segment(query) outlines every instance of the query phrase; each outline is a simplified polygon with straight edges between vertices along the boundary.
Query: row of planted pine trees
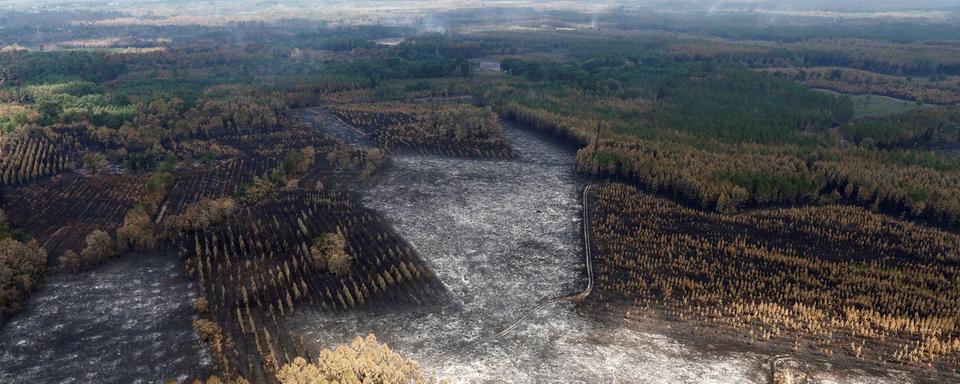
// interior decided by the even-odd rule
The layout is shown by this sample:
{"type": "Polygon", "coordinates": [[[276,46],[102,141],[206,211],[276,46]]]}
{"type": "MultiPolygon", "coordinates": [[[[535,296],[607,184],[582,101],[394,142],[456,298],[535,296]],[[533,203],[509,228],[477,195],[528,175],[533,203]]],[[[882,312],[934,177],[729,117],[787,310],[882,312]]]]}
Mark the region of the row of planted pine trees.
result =
{"type": "Polygon", "coordinates": [[[211,336],[220,363],[229,374],[269,381],[280,367],[297,357],[308,355],[299,339],[288,332],[283,320],[299,310],[346,310],[388,302],[428,303],[438,298],[442,289],[436,277],[425,267],[411,248],[395,234],[377,213],[363,208],[346,194],[298,191],[276,193],[257,204],[239,210],[219,225],[181,232],[177,241],[181,255],[187,260],[188,272],[200,285],[209,319],[218,328],[219,336],[211,336]],[[323,243],[328,236],[343,240],[323,243]]]}
{"type": "Polygon", "coordinates": [[[624,301],[640,307],[654,306],[677,318],[729,325],[751,341],[774,341],[817,350],[828,355],[841,350],[855,358],[883,362],[954,367],[960,362],[960,288],[953,282],[960,280],[960,235],[898,220],[853,207],[835,205],[753,211],[736,215],[726,215],[688,208],[622,184],[604,184],[592,190],[590,223],[597,270],[597,298],[602,301],[624,301]]]}

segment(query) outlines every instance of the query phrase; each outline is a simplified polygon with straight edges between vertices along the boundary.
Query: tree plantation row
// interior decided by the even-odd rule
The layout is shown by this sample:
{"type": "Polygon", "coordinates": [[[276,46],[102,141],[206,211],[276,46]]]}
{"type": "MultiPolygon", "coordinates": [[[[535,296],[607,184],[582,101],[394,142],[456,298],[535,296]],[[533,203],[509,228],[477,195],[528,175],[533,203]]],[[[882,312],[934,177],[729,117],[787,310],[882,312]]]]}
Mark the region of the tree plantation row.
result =
{"type": "Polygon", "coordinates": [[[268,199],[223,218],[223,223],[181,232],[177,241],[181,254],[187,261],[188,272],[201,286],[204,313],[210,322],[198,325],[213,329],[207,339],[221,367],[229,377],[238,376],[259,382],[271,381],[283,365],[294,362],[294,358],[307,355],[297,336],[291,334],[282,326],[283,318],[304,307],[319,310],[347,309],[367,306],[377,302],[425,304],[434,302],[442,293],[442,287],[430,271],[423,266],[414,252],[396,236],[376,213],[362,208],[341,193],[279,192],[268,199]]]}
{"type": "MultiPolygon", "coordinates": [[[[19,128],[4,138],[12,155],[3,163],[11,177],[3,196],[21,240],[11,240],[2,264],[3,316],[18,311],[46,268],[70,273],[94,266],[126,252],[149,252],[177,246],[188,270],[202,289],[202,299],[196,304],[202,318],[194,324],[198,335],[209,346],[218,367],[231,379],[275,382],[279,369],[299,356],[313,356],[282,323],[296,308],[333,311],[390,303],[435,304],[443,289],[408,246],[375,213],[362,209],[344,189],[372,175],[385,161],[382,149],[355,149],[322,134],[323,126],[307,126],[294,119],[275,99],[251,98],[239,90],[228,93],[188,107],[180,99],[160,99],[143,105],[135,117],[118,127],[96,127],[90,122],[19,128]],[[83,159],[81,171],[68,166],[67,159],[83,159]],[[59,166],[49,167],[48,159],[57,159],[59,166]],[[39,240],[26,244],[29,235],[39,240]]],[[[441,106],[418,109],[427,116],[447,107],[441,106]]],[[[483,110],[450,108],[470,117],[483,110]]],[[[495,133],[500,131],[494,114],[486,110],[485,119],[493,118],[495,133]]]]}
{"type": "Polygon", "coordinates": [[[503,62],[506,70],[534,80],[536,68],[548,68],[549,81],[508,80],[481,87],[480,99],[500,114],[576,142],[583,147],[577,155],[577,167],[588,174],[628,181],[694,206],[726,212],[756,207],[842,201],[952,229],[960,223],[960,175],[956,155],[949,152],[957,146],[960,129],[954,108],[923,109],[892,116],[850,120],[849,100],[804,89],[765,75],[718,67],[702,67],[680,64],[675,67],[639,66],[640,59],[621,58],[607,61],[592,60],[577,64],[542,63],[517,60],[503,62]],[[609,79],[618,86],[598,91],[590,87],[609,79]],[[627,107],[610,101],[628,95],[634,97],[627,107]],[[657,85],[673,82],[677,89],[657,85]]]}
{"type": "Polygon", "coordinates": [[[331,108],[332,112],[350,124],[365,130],[382,148],[425,148],[432,151],[453,155],[477,157],[513,157],[514,152],[502,134],[499,122],[496,115],[492,110],[479,108],[467,105],[452,105],[440,106],[425,104],[362,104],[336,105],[331,108]]]}
{"type": "Polygon", "coordinates": [[[954,282],[960,277],[960,235],[888,218],[854,207],[832,206],[762,210],[734,215],[724,215],[687,208],[621,184],[602,184],[592,190],[590,208],[592,244],[596,261],[598,302],[623,301],[633,306],[658,306],[675,318],[729,326],[740,339],[785,344],[795,351],[812,350],[827,356],[838,354],[860,360],[934,367],[948,371],[956,369],[960,353],[960,331],[955,320],[960,312],[960,291],[954,282]]]}

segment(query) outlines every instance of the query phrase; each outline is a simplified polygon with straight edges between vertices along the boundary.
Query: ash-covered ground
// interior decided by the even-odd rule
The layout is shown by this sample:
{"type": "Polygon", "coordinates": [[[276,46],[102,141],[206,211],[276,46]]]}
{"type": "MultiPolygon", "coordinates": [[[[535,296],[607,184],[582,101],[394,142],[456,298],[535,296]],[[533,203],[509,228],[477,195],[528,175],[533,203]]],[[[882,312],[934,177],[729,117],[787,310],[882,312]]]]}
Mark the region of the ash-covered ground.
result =
{"type": "Polygon", "coordinates": [[[374,148],[375,144],[367,136],[363,131],[347,124],[333,114],[328,108],[322,107],[314,107],[295,110],[293,112],[295,117],[305,124],[322,130],[327,134],[337,138],[346,144],[356,147],[365,148],[374,148]]]}
{"type": "Polygon", "coordinates": [[[421,362],[428,371],[453,382],[568,383],[767,383],[767,356],[739,353],[717,356],[704,354],[667,337],[594,320],[587,314],[578,313],[573,303],[563,302],[544,307],[504,337],[464,350],[458,350],[471,341],[497,333],[544,300],[577,292],[586,285],[582,259],[580,187],[573,170],[574,152],[505,122],[505,133],[522,156],[510,161],[470,160],[410,155],[395,156],[381,183],[366,192],[363,203],[384,213],[440,277],[451,293],[454,303],[419,309],[388,309],[342,313],[300,312],[288,321],[319,349],[350,341],[354,336],[372,333],[398,351],[421,362]]]}
{"type": "MultiPolygon", "coordinates": [[[[404,355],[419,360],[430,373],[460,383],[767,383],[769,356],[755,353],[704,353],[695,345],[686,345],[660,333],[597,320],[566,302],[544,306],[506,335],[468,349],[461,349],[472,341],[497,333],[546,300],[580,291],[585,285],[580,234],[580,185],[573,173],[573,152],[506,123],[505,133],[522,155],[519,159],[498,161],[456,159],[410,155],[396,156],[382,181],[364,193],[364,204],[383,212],[439,276],[450,292],[450,299],[431,307],[395,308],[332,313],[300,311],[287,321],[317,349],[347,342],[355,336],[374,333],[404,355]]],[[[0,383],[142,383],[203,376],[213,369],[192,328],[194,291],[189,280],[179,273],[176,256],[132,255],[85,273],[50,277],[30,301],[27,311],[13,318],[0,331],[0,383]]],[[[877,383],[900,381],[824,371],[814,374],[823,383],[877,383]]]]}
{"type": "Polygon", "coordinates": [[[169,255],[129,255],[104,266],[78,274],[49,277],[30,300],[26,311],[16,316],[0,329],[0,383],[152,383],[170,379],[180,382],[211,373],[212,363],[196,337],[192,326],[194,291],[192,284],[178,269],[178,257],[169,255]]]}

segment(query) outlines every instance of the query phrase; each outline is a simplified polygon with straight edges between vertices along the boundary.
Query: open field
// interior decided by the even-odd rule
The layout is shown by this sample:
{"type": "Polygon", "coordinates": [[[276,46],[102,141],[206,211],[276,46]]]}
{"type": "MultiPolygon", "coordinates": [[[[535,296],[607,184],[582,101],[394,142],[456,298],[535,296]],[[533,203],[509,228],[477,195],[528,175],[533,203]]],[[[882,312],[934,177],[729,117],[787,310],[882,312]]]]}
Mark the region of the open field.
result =
{"type": "Polygon", "coordinates": [[[960,88],[960,78],[955,76],[945,77],[933,76],[933,80],[920,77],[886,75],[872,72],[839,67],[787,68],[774,68],[762,69],[774,76],[791,79],[815,88],[827,89],[846,94],[883,96],[917,102],[944,105],[948,105],[960,103],[960,97],[957,93],[960,88]]]}
{"type": "MultiPolygon", "coordinates": [[[[875,95],[847,95],[852,100],[854,109],[854,118],[873,117],[878,117],[894,115],[915,110],[925,106],[918,106],[915,101],[905,100],[885,96],[875,95]]],[[[817,89],[818,91],[836,95],[845,95],[841,93],[826,89],[817,89]]]]}

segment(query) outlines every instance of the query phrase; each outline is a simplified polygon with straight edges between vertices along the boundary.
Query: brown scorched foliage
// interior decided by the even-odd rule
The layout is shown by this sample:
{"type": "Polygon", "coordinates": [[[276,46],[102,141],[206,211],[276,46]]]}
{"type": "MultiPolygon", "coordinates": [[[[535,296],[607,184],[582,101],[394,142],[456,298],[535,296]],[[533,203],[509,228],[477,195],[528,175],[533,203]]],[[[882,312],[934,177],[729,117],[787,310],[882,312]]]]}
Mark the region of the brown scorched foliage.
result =
{"type": "Polygon", "coordinates": [[[476,157],[512,157],[515,153],[503,136],[496,113],[489,109],[460,104],[437,104],[372,103],[374,104],[361,104],[337,105],[331,107],[332,112],[347,122],[362,129],[372,136],[379,146],[388,149],[400,148],[417,149],[457,156],[476,157]]]}
{"type": "Polygon", "coordinates": [[[676,317],[732,326],[750,340],[772,340],[793,343],[795,350],[805,345],[829,355],[842,350],[855,358],[913,364],[957,366],[960,361],[960,286],[960,236],[954,234],[878,215],[857,207],[829,206],[762,210],[734,215],[711,213],[688,208],[622,184],[604,184],[593,190],[590,204],[592,244],[596,257],[598,298],[661,307],[676,317]]]}

